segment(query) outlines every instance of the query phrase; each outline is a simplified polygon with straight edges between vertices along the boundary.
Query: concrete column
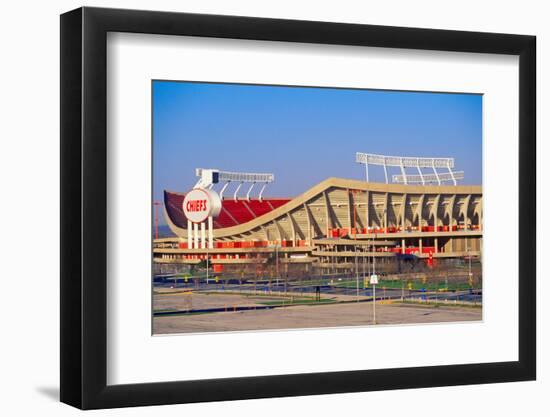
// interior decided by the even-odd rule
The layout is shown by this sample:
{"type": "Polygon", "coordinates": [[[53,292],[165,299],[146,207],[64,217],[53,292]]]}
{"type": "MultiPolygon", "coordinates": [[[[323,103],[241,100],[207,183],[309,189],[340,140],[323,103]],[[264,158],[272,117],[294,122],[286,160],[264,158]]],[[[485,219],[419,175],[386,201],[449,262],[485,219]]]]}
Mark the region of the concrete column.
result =
{"type": "Polygon", "coordinates": [[[420,233],[422,226],[422,220],[423,208],[425,199],[425,195],[423,194],[419,197],[417,210],[418,220],[418,230],[420,233]]]}
{"type": "Polygon", "coordinates": [[[353,216],[353,212],[354,206],[353,208],[354,201],[352,197],[352,191],[348,189],[348,219],[349,233],[351,236],[351,231],[352,229],[355,225],[352,224],[353,216]]]}
{"type": "Polygon", "coordinates": [[[312,226],[311,219],[309,211],[309,209],[305,203],[304,202],[303,208],[306,215],[307,223],[308,234],[307,238],[308,240],[308,245],[311,246],[312,242],[312,237],[314,233],[312,230],[312,226]]]}
{"type": "Polygon", "coordinates": [[[406,212],[407,198],[407,194],[404,194],[403,200],[402,215],[401,222],[402,220],[402,225],[401,225],[403,233],[405,231],[406,223],[405,219],[406,217],[406,212]]]}
{"type": "Polygon", "coordinates": [[[368,233],[368,229],[370,225],[369,213],[370,209],[369,205],[370,203],[370,194],[368,190],[366,192],[366,217],[365,226],[368,233]]]}
{"type": "Polygon", "coordinates": [[[385,197],[385,201],[384,224],[384,232],[387,233],[388,231],[388,215],[389,197],[389,193],[386,193],[385,197]]]}
{"type": "Polygon", "coordinates": [[[482,198],[479,202],[478,211],[479,227],[480,231],[483,230],[483,217],[482,212],[483,214],[482,198]]]}
{"type": "Polygon", "coordinates": [[[438,215],[439,199],[440,195],[438,195],[434,200],[434,231],[438,232],[437,231],[438,221],[438,215]]]}
{"type": "Polygon", "coordinates": [[[469,225],[471,228],[471,220],[468,216],[468,213],[471,199],[472,195],[471,194],[466,197],[464,204],[463,212],[464,216],[464,225],[466,229],[467,231],[469,225]]]}
{"type": "Polygon", "coordinates": [[[198,223],[194,223],[193,226],[193,235],[194,233],[193,246],[195,248],[199,248],[199,232],[198,223]]]}
{"type": "Polygon", "coordinates": [[[209,216],[208,219],[208,248],[212,249],[214,247],[213,240],[213,220],[212,216],[209,216]]]}
{"type": "Polygon", "coordinates": [[[206,244],[206,237],[205,222],[201,222],[200,226],[201,232],[201,238],[200,247],[204,249],[207,247],[206,244]]]}
{"type": "Polygon", "coordinates": [[[434,239],[435,253],[438,253],[438,239],[436,236],[434,239]]]}
{"type": "Polygon", "coordinates": [[[326,191],[324,191],[325,208],[326,220],[326,237],[329,238],[330,236],[329,229],[330,229],[332,225],[331,223],[332,223],[330,219],[329,206],[328,196],[326,191]]]}
{"type": "Polygon", "coordinates": [[[293,219],[291,214],[289,213],[287,213],[287,219],[291,227],[292,238],[293,246],[295,245],[296,241],[296,228],[294,223],[294,219],[293,219]]]}
{"type": "Polygon", "coordinates": [[[188,247],[189,249],[193,248],[193,235],[192,231],[193,225],[191,221],[189,219],[187,222],[187,241],[188,247]]]}

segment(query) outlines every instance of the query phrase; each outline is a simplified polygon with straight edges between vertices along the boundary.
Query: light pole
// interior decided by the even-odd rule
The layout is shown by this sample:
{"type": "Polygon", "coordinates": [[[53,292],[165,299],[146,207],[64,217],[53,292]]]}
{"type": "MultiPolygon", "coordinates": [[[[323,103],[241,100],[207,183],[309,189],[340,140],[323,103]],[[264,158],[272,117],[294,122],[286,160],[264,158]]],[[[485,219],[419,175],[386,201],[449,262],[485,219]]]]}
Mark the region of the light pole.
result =
{"type": "Polygon", "coordinates": [[[469,270],[468,275],[470,286],[473,287],[473,278],[471,268],[472,268],[471,261],[470,245],[469,238],[466,238],[467,246],[467,253],[469,266],[469,270]]]}
{"type": "Polygon", "coordinates": [[[158,221],[159,223],[158,213],[158,209],[160,205],[161,207],[161,202],[157,201],[154,201],[153,203],[155,211],[155,239],[158,240],[159,238],[159,226],[158,221]]]}
{"type": "Polygon", "coordinates": [[[467,240],[468,244],[468,251],[469,267],[469,276],[473,275],[472,274],[471,269],[472,268],[471,261],[470,244],[469,239],[467,240]]]}
{"type": "Polygon", "coordinates": [[[373,324],[376,324],[376,290],[377,278],[375,268],[375,261],[376,259],[374,251],[374,239],[373,242],[373,256],[372,273],[370,283],[372,284],[373,288],[373,324]]]}
{"type": "Polygon", "coordinates": [[[206,257],[206,283],[208,286],[209,282],[209,255],[207,250],[206,257]]]}
{"type": "MultiPolygon", "coordinates": [[[[365,284],[366,276],[366,260],[368,249],[368,245],[365,245],[363,248],[363,281],[365,284]]],[[[367,242],[368,244],[368,241],[367,242]]]]}
{"type": "Polygon", "coordinates": [[[376,258],[375,254],[375,250],[374,239],[373,241],[373,249],[372,247],[373,252],[373,256],[372,269],[372,273],[374,274],[376,273],[375,269],[376,263],[375,265],[376,258]]]}
{"type": "Polygon", "coordinates": [[[355,252],[355,262],[356,280],[356,292],[357,302],[359,302],[359,273],[358,266],[357,249],[357,245],[354,246],[355,252]]]}
{"type": "Polygon", "coordinates": [[[279,283],[279,267],[278,250],[278,246],[276,243],[275,248],[275,254],[276,260],[275,258],[276,264],[276,285],[278,289],[279,283]]]}
{"type": "Polygon", "coordinates": [[[376,324],[376,284],[373,284],[373,324],[376,324]]]}
{"type": "MultiPolygon", "coordinates": [[[[355,204],[355,196],[353,199],[353,224],[354,228],[353,228],[355,244],[354,246],[355,254],[355,261],[356,283],[356,292],[357,302],[359,302],[359,270],[357,250],[357,245],[356,241],[357,239],[357,208],[355,204]]],[[[355,194],[357,190],[350,190],[350,197],[355,194]]]]}
{"type": "Polygon", "coordinates": [[[373,297],[372,301],[373,307],[373,323],[375,326],[376,322],[376,286],[378,283],[378,278],[376,274],[372,274],[370,278],[370,283],[373,287],[373,297]]]}

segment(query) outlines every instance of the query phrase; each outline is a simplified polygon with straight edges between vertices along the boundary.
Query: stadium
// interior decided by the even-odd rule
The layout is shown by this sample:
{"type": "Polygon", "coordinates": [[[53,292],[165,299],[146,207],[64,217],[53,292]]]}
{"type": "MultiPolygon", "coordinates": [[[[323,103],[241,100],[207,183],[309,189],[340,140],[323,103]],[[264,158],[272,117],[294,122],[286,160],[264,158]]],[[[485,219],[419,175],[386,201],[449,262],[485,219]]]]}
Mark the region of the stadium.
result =
{"type": "Polygon", "coordinates": [[[240,271],[241,276],[268,274],[288,277],[309,275],[354,274],[361,264],[377,265],[377,271],[400,272],[403,261],[416,266],[416,270],[442,262],[450,263],[466,259],[480,261],[482,253],[482,188],[478,185],[457,185],[464,176],[463,171],[454,171],[454,158],[397,157],[357,152],[355,161],[364,167],[365,181],[330,177],[306,190],[301,195],[285,198],[263,197],[267,186],[276,179],[274,174],[228,172],[217,169],[196,169],[197,183],[188,193],[164,189],[164,218],[175,237],[154,239],[153,255],[156,266],[180,264],[196,265],[206,261],[211,271],[222,279],[225,274],[240,271]],[[385,182],[369,182],[369,167],[383,167],[385,182]],[[392,167],[400,173],[389,176],[388,169],[392,167]],[[255,186],[261,187],[257,195],[253,196],[255,186]],[[238,196],[244,185],[246,195],[238,196]]]}

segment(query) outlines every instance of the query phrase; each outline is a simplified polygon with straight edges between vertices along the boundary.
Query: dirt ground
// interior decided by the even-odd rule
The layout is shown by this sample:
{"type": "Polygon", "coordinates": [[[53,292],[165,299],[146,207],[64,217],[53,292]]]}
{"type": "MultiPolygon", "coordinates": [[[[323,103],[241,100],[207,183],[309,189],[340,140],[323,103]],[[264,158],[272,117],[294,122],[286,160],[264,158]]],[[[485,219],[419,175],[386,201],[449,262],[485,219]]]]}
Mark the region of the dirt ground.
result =
{"type": "MultiPolygon", "coordinates": [[[[153,334],[159,334],[234,331],[278,329],[313,328],[325,327],[363,326],[372,324],[373,309],[372,304],[368,302],[324,305],[305,305],[263,310],[257,310],[186,315],[153,317],[153,334]]],[[[429,323],[463,321],[478,321],[482,319],[482,309],[473,307],[420,305],[396,303],[389,304],[377,303],[376,308],[376,314],[377,324],[398,324],[429,323]]],[[[178,295],[170,295],[164,300],[158,305],[166,303],[165,308],[174,307],[172,298],[178,295]]],[[[202,297],[201,305],[208,305],[208,298],[202,297]]],[[[209,299],[218,304],[220,300],[209,299]]],[[[240,299],[238,305],[244,305],[240,299]]],[[[234,300],[234,297],[227,295],[230,299],[234,300]]],[[[253,305],[255,300],[249,300],[253,305]]]]}
{"type": "Polygon", "coordinates": [[[255,298],[236,295],[226,294],[182,293],[162,294],[154,294],[153,299],[153,307],[154,311],[171,310],[191,310],[225,307],[230,309],[234,306],[251,306],[258,305],[255,298]]]}
{"type": "MultiPolygon", "coordinates": [[[[225,308],[228,310],[232,310],[234,306],[260,306],[267,302],[274,302],[278,301],[282,302],[283,299],[290,300],[290,294],[286,297],[277,296],[276,294],[270,295],[261,293],[257,296],[250,294],[232,294],[199,292],[169,291],[156,291],[153,296],[153,311],[160,311],[175,310],[179,311],[205,309],[214,308],[225,308]]],[[[336,295],[329,295],[323,294],[321,299],[325,300],[330,299],[340,301],[348,301],[358,299],[354,296],[336,295]]],[[[300,295],[296,295],[296,299],[301,299],[300,295]]],[[[369,297],[359,297],[359,299],[365,299],[369,297]]],[[[309,298],[314,299],[311,294],[309,298]]]]}

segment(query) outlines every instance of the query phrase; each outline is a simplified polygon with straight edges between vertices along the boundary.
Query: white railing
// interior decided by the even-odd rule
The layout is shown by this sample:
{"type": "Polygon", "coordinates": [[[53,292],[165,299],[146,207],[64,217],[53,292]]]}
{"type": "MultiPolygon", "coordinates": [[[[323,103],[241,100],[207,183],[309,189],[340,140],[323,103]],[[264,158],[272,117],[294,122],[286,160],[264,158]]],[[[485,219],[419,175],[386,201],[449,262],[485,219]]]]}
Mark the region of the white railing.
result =
{"type": "Polygon", "coordinates": [[[448,173],[439,173],[437,177],[433,174],[423,174],[422,177],[419,175],[406,175],[406,183],[403,176],[404,175],[393,175],[391,180],[395,183],[404,184],[404,183],[411,184],[430,184],[442,182],[447,181],[453,181],[453,176],[455,180],[460,180],[464,179],[464,171],[453,171],[452,174],[448,173]]]}
{"type": "Polygon", "coordinates": [[[273,173],[257,173],[235,172],[223,171],[216,169],[212,169],[196,168],[196,175],[199,179],[194,188],[212,188],[214,184],[221,183],[225,183],[220,192],[220,198],[223,199],[223,194],[230,183],[237,183],[238,185],[234,193],[234,199],[237,200],[237,194],[243,184],[251,184],[246,194],[246,199],[250,200],[250,194],[255,184],[263,184],[258,197],[261,202],[262,198],[262,195],[267,184],[271,183],[276,179],[273,173]]]}

